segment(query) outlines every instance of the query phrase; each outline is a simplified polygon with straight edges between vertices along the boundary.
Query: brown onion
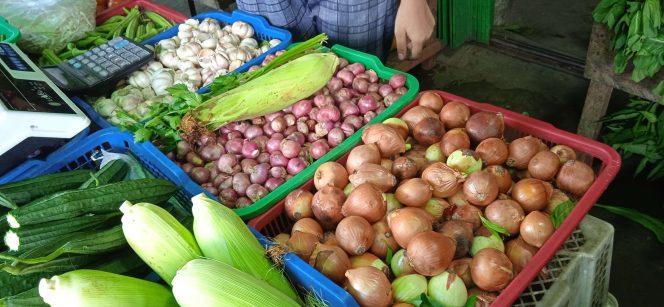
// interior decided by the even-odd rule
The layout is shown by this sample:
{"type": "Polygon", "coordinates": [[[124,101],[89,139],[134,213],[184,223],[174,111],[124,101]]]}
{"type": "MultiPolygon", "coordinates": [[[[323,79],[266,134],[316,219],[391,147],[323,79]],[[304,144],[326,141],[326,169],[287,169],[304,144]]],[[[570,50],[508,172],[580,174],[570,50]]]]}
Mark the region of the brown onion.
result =
{"type": "Polygon", "coordinates": [[[468,293],[469,297],[473,295],[476,295],[477,299],[475,303],[474,307],[490,307],[493,302],[495,301],[498,295],[496,293],[484,291],[478,288],[473,288],[468,290],[468,293]]]}
{"type": "Polygon", "coordinates": [[[370,306],[381,307],[391,305],[393,292],[392,291],[391,283],[382,271],[373,267],[362,267],[354,269],[349,269],[345,274],[347,281],[347,290],[361,306],[370,306]]]}
{"type": "Polygon", "coordinates": [[[272,241],[283,245],[286,245],[288,240],[290,239],[290,234],[285,233],[281,233],[279,234],[273,238],[272,237],[272,241]]]}
{"type": "Polygon", "coordinates": [[[474,144],[478,144],[484,140],[490,138],[503,138],[504,124],[503,115],[499,113],[482,111],[474,114],[469,118],[465,125],[466,131],[474,144]]]}
{"type": "Polygon", "coordinates": [[[386,169],[391,170],[392,170],[394,162],[393,160],[389,159],[381,159],[380,165],[386,169]]]}
{"type": "Polygon", "coordinates": [[[467,255],[470,250],[474,236],[473,231],[473,225],[467,222],[463,221],[456,220],[452,220],[444,223],[442,227],[438,232],[439,232],[455,240],[455,244],[456,248],[454,256],[455,259],[467,255]]]}
{"type": "Polygon", "coordinates": [[[459,149],[470,149],[470,139],[469,137],[463,128],[456,128],[446,132],[443,136],[441,141],[440,146],[445,156],[449,156],[455,151],[459,149]]]}
{"type": "Polygon", "coordinates": [[[471,288],[474,284],[472,281],[470,270],[470,265],[473,258],[463,258],[457,259],[451,262],[450,266],[448,267],[447,271],[455,274],[461,278],[467,288],[471,288]]]}
{"type": "Polygon", "coordinates": [[[330,230],[334,228],[344,217],[341,211],[342,210],[342,206],[346,198],[345,195],[341,189],[335,187],[327,186],[315,193],[312,200],[312,210],[314,215],[324,228],[330,230]]]}
{"type": "Polygon", "coordinates": [[[585,163],[577,160],[567,160],[561,167],[556,177],[556,184],[559,189],[569,192],[576,196],[582,196],[591,186],[595,179],[595,174],[591,167],[585,163]]]}
{"type": "Polygon", "coordinates": [[[319,243],[317,236],[312,234],[299,231],[294,231],[291,235],[290,239],[287,242],[287,247],[301,258],[306,262],[308,262],[316,244],[319,243]]]}
{"type": "Polygon", "coordinates": [[[461,102],[457,101],[451,101],[444,105],[439,114],[439,118],[444,124],[447,129],[460,128],[465,127],[466,123],[470,116],[470,110],[468,106],[461,102]]]}
{"type": "Polygon", "coordinates": [[[505,253],[512,263],[513,265],[514,274],[516,275],[521,272],[536,253],[538,249],[536,247],[532,246],[527,243],[520,237],[509,241],[505,245],[505,253]]]}
{"type": "Polygon", "coordinates": [[[403,120],[399,118],[389,118],[382,122],[388,125],[395,129],[402,137],[402,138],[406,139],[408,136],[410,131],[408,126],[406,122],[403,120]]]}
{"type": "Polygon", "coordinates": [[[407,206],[417,207],[421,207],[425,205],[428,200],[432,197],[432,188],[425,180],[418,178],[413,178],[403,181],[397,188],[395,194],[396,199],[401,203],[407,206]]]}
{"type": "Polygon", "coordinates": [[[369,266],[374,267],[381,270],[388,278],[390,274],[390,270],[388,266],[380,259],[375,255],[368,252],[361,255],[354,256],[350,256],[351,268],[367,267],[369,266]]]}
{"type": "Polygon", "coordinates": [[[292,220],[296,221],[303,218],[313,217],[313,212],[311,207],[311,203],[314,195],[310,192],[302,189],[296,189],[291,192],[286,196],[285,201],[285,211],[288,217],[292,220]]]}
{"type": "Polygon", "coordinates": [[[531,178],[519,180],[513,187],[511,194],[512,198],[519,203],[526,213],[537,210],[541,210],[545,208],[548,202],[548,193],[547,188],[544,182],[540,180],[531,178]]]}
{"type": "Polygon", "coordinates": [[[321,239],[323,235],[323,230],[320,224],[315,220],[311,218],[302,218],[296,222],[292,227],[291,233],[298,231],[308,233],[316,235],[318,239],[321,239]]]}
{"type": "Polygon", "coordinates": [[[555,230],[549,216],[539,211],[533,211],[527,215],[521,224],[520,229],[520,234],[524,241],[529,244],[539,248],[545,243],[555,230]]]}
{"type": "Polygon", "coordinates": [[[576,160],[576,152],[571,147],[564,145],[556,145],[550,149],[550,151],[558,156],[561,163],[562,164],[566,163],[569,160],[576,160]]]}
{"type": "Polygon", "coordinates": [[[373,229],[369,223],[364,218],[357,216],[349,216],[340,221],[336,228],[335,235],[340,246],[350,255],[360,255],[368,251],[373,243],[375,236],[373,229]]]}
{"type": "Polygon", "coordinates": [[[424,118],[417,123],[413,129],[412,134],[415,139],[418,143],[422,145],[427,146],[434,144],[440,141],[445,133],[444,127],[440,120],[436,118],[424,118]]]}
{"type": "Polygon", "coordinates": [[[334,245],[338,246],[339,245],[335,235],[334,232],[330,231],[323,233],[323,236],[320,240],[321,243],[329,245],[334,245]]]}
{"type": "Polygon", "coordinates": [[[427,231],[418,234],[413,237],[408,244],[406,250],[406,257],[413,268],[420,274],[426,276],[435,276],[445,271],[453,259],[455,252],[455,243],[453,239],[443,234],[431,231],[427,231]]]}
{"type": "Polygon", "coordinates": [[[442,97],[438,94],[432,91],[428,91],[423,93],[420,97],[418,103],[421,107],[422,106],[426,107],[437,113],[439,113],[443,107],[444,103],[444,101],[442,97]]]}
{"type": "Polygon", "coordinates": [[[418,167],[414,160],[407,157],[399,157],[395,159],[391,169],[392,173],[396,176],[396,178],[400,180],[409,179],[415,177],[418,173],[418,167]]]}
{"type": "Polygon", "coordinates": [[[475,150],[482,160],[485,165],[499,165],[503,164],[507,161],[508,155],[508,147],[505,142],[501,139],[497,138],[488,138],[479,143],[475,150]]]}
{"type": "Polygon", "coordinates": [[[353,185],[353,186],[357,187],[362,184],[369,183],[384,192],[386,192],[397,184],[397,178],[388,170],[378,164],[367,163],[358,167],[348,178],[353,185]]]}
{"type": "Polygon", "coordinates": [[[414,148],[407,152],[405,156],[413,160],[416,164],[418,168],[418,172],[423,170],[427,165],[428,167],[429,162],[426,158],[425,153],[426,155],[426,151],[415,147],[414,148]]]}
{"type": "Polygon", "coordinates": [[[405,141],[395,129],[388,125],[378,123],[380,124],[374,124],[366,127],[362,133],[362,141],[366,144],[370,144],[375,143],[378,147],[381,157],[388,158],[406,151],[405,141]]]}
{"type": "Polygon", "coordinates": [[[380,164],[381,160],[380,152],[376,144],[364,144],[356,147],[351,150],[347,159],[346,165],[346,169],[348,174],[352,174],[356,169],[363,165],[367,163],[380,164]]]}
{"type": "Polygon", "coordinates": [[[552,180],[557,173],[561,165],[560,160],[557,155],[549,151],[540,151],[531,159],[528,165],[528,171],[532,177],[538,179],[546,181],[552,180]]]}
{"type": "Polygon", "coordinates": [[[518,234],[520,225],[524,218],[524,211],[518,203],[512,200],[496,200],[486,207],[484,213],[486,218],[493,223],[502,227],[512,235],[518,234]]]}
{"type": "Polygon", "coordinates": [[[393,252],[399,249],[399,246],[396,241],[390,229],[388,223],[384,219],[373,224],[372,227],[374,230],[375,236],[374,241],[371,247],[370,252],[374,254],[382,259],[386,258],[388,246],[393,252]]]}
{"type": "Polygon", "coordinates": [[[411,207],[405,207],[396,210],[388,214],[387,218],[388,224],[396,241],[401,247],[405,248],[413,237],[418,233],[432,230],[432,217],[421,208],[411,207]]]}
{"type": "Polygon", "coordinates": [[[570,200],[570,198],[562,191],[558,189],[553,189],[552,194],[546,207],[545,210],[546,213],[550,214],[554,211],[557,206],[561,204],[570,200]]]}
{"type": "Polygon", "coordinates": [[[348,174],[345,168],[340,164],[336,162],[326,162],[319,166],[316,170],[314,176],[314,184],[317,190],[319,190],[325,186],[333,186],[342,189],[348,184],[348,174]]]}
{"type": "Polygon", "coordinates": [[[384,193],[384,197],[386,201],[387,205],[387,213],[391,212],[395,210],[403,207],[403,206],[396,198],[393,193],[384,193]]]}
{"type": "Polygon", "coordinates": [[[486,248],[479,251],[473,258],[471,265],[471,275],[474,283],[480,288],[487,291],[498,291],[504,289],[509,283],[513,276],[513,266],[508,257],[502,252],[496,249],[490,248],[486,248]]]}
{"type": "Polygon", "coordinates": [[[512,187],[513,183],[510,173],[507,169],[500,165],[490,165],[484,170],[487,172],[494,175],[498,184],[499,192],[502,193],[507,193],[510,189],[512,187]]]}
{"type": "Polygon", "coordinates": [[[350,194],[344,203],[342,209],[342,214],[347,217],[350,216],[359,216],[365,219],[370,223],[374,223],[382,219],[386,213],[386,202],[381,191],[373,185],[369,183],[365,183],[356,187],[350,194]]]}
{"type": "Polygon", "coordinates": [[[467,205],[463,206],[457,206],[452,215],[451,219],[454,220],[463,221],[469,223],[473,226],[473,230],[477,230],[482,225],[481,222],[480,216],[482,213],[480,209],[472,205],[467,205]]]}
{"type": "Polygon", "coordinates": [[[424,118],[432,118],[437,119],[438,117],[436,113],[430,109],[426,107],[420,106],[415,106],[409,110],[404,113],[400,118],[405,121],[409,128],[411,132],[417,124],[424,118]]]}
{"type": "Polygon", "coordinates": [[[317,243],[309,261],[310,265],[337,284],[341,284],[344,280],[346,271],[352,267],[348,256],[340,247],[333,245],[317,243]]]}
{"type": "Polygon", "coordinates": [[[426,203],[423,209],[428,213],[435,219],[437,220],[442,218],[446,218],[450,217],[454,209],[455,208],[446,201],[447,200],[436,198],[430,198],[426,203]]]}
{"type": "Polygon", "coordinates": [[[497,181],[493,175],[485,171],[479,171],[471,174],[464,183],[463,188],[466,199],[472,204],[482,206],[486,206],[495,200],[498,194],[498,185],[497,181]]]}
{"type": "Polygon", "coordinates": [[[470,205],[465,196],[462,189],[459,189],[455,194],[447,198],[448,202],[453,206],[457,207],[466,205],[470,205]]]}
{"type": "Polygon", "coordinates": [[[526,136],[521,138],[516,139],[509,144],[509,154],[506,162],[507,166],[522,170],[527,168],[530,161],[541,149],[540,145],[542,141],[537,138],[530,136],[526,136]]]}
{"type": "Polygon", "coordinates": [[[462,174],[441,162],[434,162],[423,170],[421,178],[430,184],[433,190],[433,196],[443,198],[451,196],[461,190],[462,184],[465,179],[462,174]]]}

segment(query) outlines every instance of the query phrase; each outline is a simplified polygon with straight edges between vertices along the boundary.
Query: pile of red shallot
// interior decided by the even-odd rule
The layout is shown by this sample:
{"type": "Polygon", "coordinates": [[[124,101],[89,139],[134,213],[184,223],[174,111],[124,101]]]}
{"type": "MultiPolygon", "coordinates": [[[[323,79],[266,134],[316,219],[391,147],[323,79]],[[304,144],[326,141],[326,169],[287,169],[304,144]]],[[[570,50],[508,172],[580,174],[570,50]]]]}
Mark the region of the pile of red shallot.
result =
{"type": "Polygon", "coordinates": [[[216,138],[202,137],[196,145],[180,140],[175,151],[168,155],[196,182],[230,208],[246,207],[256,202],[307,167],[311,162],[320,158],[332,148],[338,145],[407,92],[405,75],[395,74],[388,80],[380,80],[376,72],[360,63],[349,64],[347,60],[340,58],[340,64],[337,72],[322,89],[309,99],[298,101],[287,109],[261,117],[233,123],[222,127],[217,131],[216,138]]]}
{"type": "Polygon", "coordinates": [[[445,102],[436,92],[425,92],[419,102],[400,118],[391,118],[382,123],[369,126],[362,133],[363,144],[351,150],[346,159],[323,164],[315,172],[312,189],[296,189],[284,199],[284,212],[294,223],[290,232],[277,235],[273,240],[284,245],[320,272],[347,290],[363,306],[413,305],[424,298],[445,306],[464,306],[471,294],[477,297],[476,306],[488,306],[524,267],[555,230],[549,215],[556,206],[585,193],[594,181],[595,174],[589,166],[577,160],[575,151],[564,145],[549,147],[537,137],[525,136],[508,142],[503,138],[504,124],[501,113],[483,112],[472,113],[467,105],[456,101],[445,102]]]}

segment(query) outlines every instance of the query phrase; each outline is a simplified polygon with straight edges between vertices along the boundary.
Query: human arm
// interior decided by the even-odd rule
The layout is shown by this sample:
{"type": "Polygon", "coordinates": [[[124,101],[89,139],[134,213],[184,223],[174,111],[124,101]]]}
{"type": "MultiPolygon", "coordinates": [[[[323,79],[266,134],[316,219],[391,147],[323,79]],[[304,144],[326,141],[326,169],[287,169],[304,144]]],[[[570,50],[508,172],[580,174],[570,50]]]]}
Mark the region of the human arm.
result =
{"type": "Polygon", "coordinates": [[[407,58],[414,59],[420,56],[425,42],[430,38],[433,33],[435,25],[435,19],[428,5],[427,0],[401,0],[396,16],[395,25],[395,35],[397,46],[398,59],[403,60],[407,58]]]}

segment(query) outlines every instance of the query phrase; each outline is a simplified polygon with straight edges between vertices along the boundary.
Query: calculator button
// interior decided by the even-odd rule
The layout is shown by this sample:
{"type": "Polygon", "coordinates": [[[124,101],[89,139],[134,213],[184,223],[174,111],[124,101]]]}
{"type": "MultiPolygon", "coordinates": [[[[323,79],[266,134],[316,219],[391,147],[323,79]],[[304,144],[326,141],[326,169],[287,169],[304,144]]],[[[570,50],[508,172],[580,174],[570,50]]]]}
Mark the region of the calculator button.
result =
{"type": "Polygon", "coordinates": [[[92,68],[96,66],[96,63],[92,62],[90,62],[86,64],[87,67],[92,68]]]}
{"type": "Polygon", "coordinates": [[[116,63],[116,64],[121,67],[124,67],[129,65],[131,64],[127,61],[125,60],[121,60],[116,63]]]}
{"type": "Polygon", "coordinates": [[[109,72],[105,70],[101,70],[100,72],[99,70],[99,75],[102,77],[107,77],[109,73],[107,73],[109,72]]]}
{"type": "Polygon", "coordinates": [[[120,49],[128,45],[129,43],[129,42],[125,40],[122,40],[118,42],[113,45],[113,48],[118,49],[120,49]]]}
{"type": "Polygon", "coordinates": [[[106,61],[107,62],[102,62],[100,65],[105,68],[107,68],[111,66],[114,66],[114,64],[110,62],[106,61]]]}
{"type": "Polygon", "coordinates": [[[92,70],[98,73],[102,70],[102,67],[98,66],[96,66],[92,68],[92,70]]]}
{"type": "Polygon", "coordinates": [[[97,53],[101,52],[101,49],[98,47],[96,47],[92,49],[91,48],[90,52],[97,53]]]}
{"type": "Polygon", "coordinates": [[[102,50],[110,48],[110,46],[106,43],[102,44],[97,48],[103,49],[102,50]]]}
{"type": "Polygon", "coordinates": [[[97,59],[100,57],[94,54],[90,56],[89,55],[89,59],[93,61],[97,60],[97,59]]]}
{"type": "Polygon", "coordinates": [[[83,58],[81,61],[82,64],[86,64],[90,63],[90,60],[86,58],[83,58]]]}
{"type": "Polygon", "coordinates": [[[140,60],[139,57],[138,57],[134,55],[128,55],[125,59],[132,63],[137,62],[140,60]]]}
{"type": "Polygon", "coordinates": [[[117,37],[115,38],[114,38],[109,41],[108,42],[109,45],[114,45],[114,44],[123,40],[121,37],[117,37]]]}
{"type": "Polygon", "coordinates": [[[82,64],[78,62],[77,62],[73,64],[72,63],[72,67],[77,68],[75,69],[80,69],[82,66],[82,64]]]}
{"type": "Polygon", "coordinates": [[[118,66],[114,65],[107,68],[107,70],[111,73],[115,73],[113,72],[119,71],[120,68],[118,66]]]}
{"type": "Polygon", "coordinates": [[[141,50],[137,51],[137,55],[142,57],[149,56],[150,54],[149,52],[143,49],[139,49],[141,50]]]}
{"type": "Polygon", "coordinates": [[[67,62],[71,65],[72,65],[78,61],[75,59],[69,59],[67,62]]]}
{"type": "Polygon", "coordinates": [[[103,51],[99,51],[98,54],[97,52],[98,56],[103,57],[107,55],[107,52],[102,50],[103,51]]]}

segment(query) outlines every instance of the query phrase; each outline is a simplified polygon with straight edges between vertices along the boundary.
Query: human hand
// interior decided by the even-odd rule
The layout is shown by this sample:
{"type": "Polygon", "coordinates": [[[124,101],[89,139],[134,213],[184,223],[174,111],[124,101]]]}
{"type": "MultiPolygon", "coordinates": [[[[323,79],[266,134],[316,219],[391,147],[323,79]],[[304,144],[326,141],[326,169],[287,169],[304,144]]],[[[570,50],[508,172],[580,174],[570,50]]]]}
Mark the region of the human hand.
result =
{"type": "Polygon", "coordinates": [[[433,33],[435,24],[435,19],[428,5],[427,0],[402,0],[397,13],[395,23],[395,34],[398,56],[400,60],[406,59],[408,55],[408,50],[410,50],[410,59],[414,59],[420,56],[425,42],[430,38],[433,33]]]}

